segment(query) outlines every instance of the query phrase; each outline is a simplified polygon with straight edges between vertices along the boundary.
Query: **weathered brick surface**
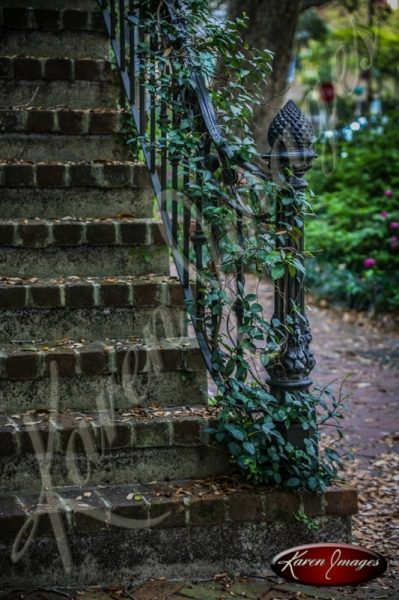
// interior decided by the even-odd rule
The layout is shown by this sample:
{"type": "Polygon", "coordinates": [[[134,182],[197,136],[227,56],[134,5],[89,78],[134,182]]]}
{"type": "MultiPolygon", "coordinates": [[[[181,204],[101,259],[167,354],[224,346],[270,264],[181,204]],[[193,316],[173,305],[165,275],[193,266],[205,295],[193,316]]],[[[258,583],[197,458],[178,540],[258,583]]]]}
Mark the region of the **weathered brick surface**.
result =
{"type": "Polygon", "coordinates": [[[103,19],[101,13],[77,9],[57,9],[17,7],[8,6],[2,9],[2,23],[3,27],[15,29],[38,29],[52,31],[68,30],[77,31],[81,31],[85,30],[97,32],[104,32],[104,28],[103,19]]]}
{"type": "Polygon", "coordinates": [[[49,229],[47,224],[38,222],[33,222],[28,225],[20,224],[18,228],[18,234],[22,242],[25,247],[43,247],[47,245],[48,239],[49,229]]]}
{"type": "Polygon", "coordinates": [[[8,246],[13,244],[14,243],[15,235],[15,228],[13,224],[7,223],[0,223],[0,245],[3,246],[8,246]]]}
{"type": "MultiPolygon", "coordinates": [[[[61,304],[61,290],[60,286],[54,285],[36,285],[34,286],[30,286],[30,290],[31,300],[33,306],[43,308],[58,308],[61,304]]],[[[1,296],[1,287],[0,290],[0,307],[2,307],[1,296]]]]}
{"type": "Polygon", "coordinates": [[[83,133],[84,130],[83,119],[84,114],[83,111],[75,110],[76,111],[68,110],[63,111],[58,111],[58,123],[59,131],[66,134],[76,134],[83,133]]]}
{"type": "Polygon", "coordinates": [[[94,298],[93,287],[89,284],[67,284],[65,287],[65,302],[68,307],[75,308],[92,308],[95,304],[94,298]]]}
{"type": "Polygon", "coordinates": [[[61,246],[72,246],[80,244],[82,242],[84,234],[84,227],[82,223],[76,222],[62,222],[58,223],[53,223],[53,236],[55,244],[61,246]]]}
{"type": "Polygon", "coordinates": [[[58,30],[61,26],[62,18],[62,14],[60,11],[51,9],[34,9],[34,21],[37,27],[43,30],[58,30]]]}
{"type": "Polygon", "coordinates": [[[18,79],[30,80],[34,80],[41,79],[42,75],[42,62],[38,59],[26,57],[27,58],[20,58],[16,57],[13,62],[14,70],[14,77],[18,79]]]}
{"type": "Polygon", "coordinates": [[[88,223],[86,230],[86,239],[89,244],[96,246],[113,245],[116,241],[116,228],[113,222],[108,223],[104,222],[103,223],[88,223]]]}
{"type": "Polygon", "coordinates": [[[41,110],[39,111],[28,111],[27,115],[27,119],[26,130],[38,133],[49,132],[53,131],[54,123],[54,111],[41,110]]]}
{"type": "Polygon", "coordinates": [[[96,375],[108,372],[108,355],[106,352],[99,350],[98,351],[89,349],[81,349],[80,354],[80,365],[82,372],[88,375],[96,375]]]}
{"type": "Polygon", "coordinates": [[[88,28],[89,15],[86,11],[78,10],[65,10],[63,14],[63,27],[67,29],[71,29],[80,30],[88,28]]]}
{"type": "MultiPolygon", "coordinates": [[[[0,309],[15,308],[23,308],[26,304],[27,289],[23,286],[0,286],[0,309]]],[[[1,234],[1,228],[0,230],[0,236],[1,234]]]]}
{"type": "Polygon", "coordinates": [[[36,179],[38,187],[63,187],[65,183],[66,170],[64,165],[60,164],[38,164],[36,167],[36,179]]]}
{"type": "Polygon", "coordinates": [[[332,488],[326,491],[325,496],[325,510],[326,514],[342,516],[355,514],[358,509],[358,505],[357,492],[355,488],[350,488],[332,488]]]}
{"type": "Polygon", "coordinates": [[[3,7],[3,26],[15,28],[23,28],[27,27],[29,22],[27,9],[19,7],[3,7]]]}
{"type": "MultiPolygon", "coordinates": [[[[0,186],[14,187],[18,186],[39,187],[53,186],[58,187],[75,187],[130,188],[137,172],[141,171],[142,167],[130,162],[121,163],[91,162],[72,163],[52,162],[35,164],[18,162],[19,163],[10,163],[0,162],[0,186]],[[35,180],[38,174],[39,179],[35,180]]],[[[152,229],[152,237],[155,244],[164,244],[164,239],[161,233],[162,227],[158,224],[153,224],[152,229]]],[[[129,231],[125,236],[129,238],[129,231]]],[[[129,229],[129,223],[125,226],[129,229]]]]}
{"type": "Polygon", "coordinates": [[[18,352],[9,356],[5,361],[5,377],[12,379],[31,379],[37,377],[39,373],[40,361],[40,357],[38,353],[18,352]]]}
{"type": "Polygon", "coordinates": [[[101,295],[102,303],[107,306],[130,306],[129,293],[129,286],[123,283],[116,283],[114,284],[103,284],[101,287],[101,295]]]}
{"type": "Polygon", "coordinates": [[[0,78],[3,78],[8,79],[12,77],[13,73],[13,61],[11,58],[5,57],[0,57],[0,78]]]}
{"type": "Polygon", "coordinates": [[[73,77],[73,64],[70,59],[58,58],[48,59],[45,61],[44,78],[51,80],[71,80],[73,77]]]}
{"type": "Polygon", "coordinates": [[[8,164],[3,166],[4,176],[4,185],[12,187],[25,186],[32,186],[34,182],[34,175],[33,166],[29,164],[8,164]]]}
{"type": "Polygon", "coordinates": [[[55,363],[57,368],[57,372],[60,377],[71,376],[75,374],[76,362],[76,356],[74,352],[66,350],[65,351],[59,350],[61,351],[54,352],[45,355],[45,375],[50,375],[51,371],[51,364],[55,363]]]}

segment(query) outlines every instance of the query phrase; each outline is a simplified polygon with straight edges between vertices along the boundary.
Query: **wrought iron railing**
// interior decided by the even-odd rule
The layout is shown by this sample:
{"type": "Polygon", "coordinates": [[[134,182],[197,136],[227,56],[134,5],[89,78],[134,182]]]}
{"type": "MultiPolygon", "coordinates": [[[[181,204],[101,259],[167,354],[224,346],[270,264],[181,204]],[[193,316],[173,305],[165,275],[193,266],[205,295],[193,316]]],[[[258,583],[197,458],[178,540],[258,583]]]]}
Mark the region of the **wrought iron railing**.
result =
{"type": "MultiPolygon", "coordinates": [[[[192,107],[192,124],[201,134],[202,146],[198,154],[200,163],[215,178],[220,178],[224,189],[223,200],[235,214],[235,233],[239,242],[243,234],[243,220],[250,218],[262,227],[272,226],[270,211],[254,213],[253,206],[243,200],[240,191],[243,185],[251,186],[255,197],[259,192],[256,181],[269,181],[277,173],[286,180],[286,194],[300,194],[307,185],[302,176],[311,166],[315,154],[311,148],[312,132],[308,121],[291,100],[277,115],[269,128],[270,153],[257,162],[245,162],[229,145],[224,138],[203,76],[188,39],[184,19],[183,3],[179,0],[162,0],[156,9],[159,19],[172,24],[178,33],[172,41],[156,25],[147,31],[143,25],[149,2],[144,0],[99,0],[121,80],[121,106],[129,110],[158,203],[167,241],[172,253],[187,304],[192,307],[192,320],[206,366],[216,381],[219,374],[213,358],[224,315],[209,313],[202,300],[204,275],[218,251],[218,231],[211,231],[211,236],[204,231],[204,201],[198,194],[193,201],[185,199],[184,191],[197,174],[189,171],[176,154],[170,156],[167,139],[168,125],[177,123],[179,118],[177,106],[181,104],[192,107]],[[174,85],[165,90],[162,74],[168,66],[165,55],[171,44],[180,51],[191,74],[191,85],[174,85]],[[140,51],[144,43],[150,48],[147,55],[140,51]]],[[[277,363],[268,368],[269,384],[276,394],[281,390],[306,390],[311,382],[308,377],[314,363],[309,347],[311,336],[305,313],[303,276],[301,272],[292,275],[287,271],[275,284],[275,299],[274,316],[283,324],[289,315],[291,325],[277,363]]],[[[241,293],[237,293],[233,306],[236,322],[234,344],[240,345],[239,325],[242,319],[241,293]]],[[[284,222],[293,225],[293,214],[281,203],[274,212],[275,225],[284,222]]],[[[242,290],[245,285],[244,269],[238,258],[235,262],[233,291],[242,290]]],[[[303,226],[296,224],[300,231],[296,249],[301,257],[303,249],[303,226]]],[[[285,244],[282,233],[279,244],[285,244]]]]}

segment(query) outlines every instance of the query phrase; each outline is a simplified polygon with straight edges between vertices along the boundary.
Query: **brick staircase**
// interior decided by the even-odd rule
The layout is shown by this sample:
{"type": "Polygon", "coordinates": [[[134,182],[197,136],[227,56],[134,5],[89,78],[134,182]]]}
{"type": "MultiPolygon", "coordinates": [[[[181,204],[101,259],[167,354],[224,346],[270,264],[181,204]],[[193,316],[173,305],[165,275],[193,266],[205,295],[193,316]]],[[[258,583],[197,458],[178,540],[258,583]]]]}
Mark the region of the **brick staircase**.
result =
{"type": "Polygon", "coordinates": [[[228,569],[264,572],[272,555],[296,540],[330,539],[348,541],[350,534],[350,514],[356,510],[356,497],[352,490],[331,489],[326,495],[293,494],[251,488],[235,479],[226,453],[210,443],[207,431],[217,412],[207,405],[207,379],[197,342],[187,336],[182,291],[176,278],[170,276],[168,251],[161,227],[153,212],[153,199],[145,167],[132,160],[120,137],[122,113],[116,109],[117,88],[108,59],[108,44],[95,0],[0,0],[0,460],[0,585],[3,589],[31,585],[74,585],[118,581],[122,578],[206,576],[228,569]],[[321,518],[322,528],[316,535],[293,517],[299,508],[321,518]]]}

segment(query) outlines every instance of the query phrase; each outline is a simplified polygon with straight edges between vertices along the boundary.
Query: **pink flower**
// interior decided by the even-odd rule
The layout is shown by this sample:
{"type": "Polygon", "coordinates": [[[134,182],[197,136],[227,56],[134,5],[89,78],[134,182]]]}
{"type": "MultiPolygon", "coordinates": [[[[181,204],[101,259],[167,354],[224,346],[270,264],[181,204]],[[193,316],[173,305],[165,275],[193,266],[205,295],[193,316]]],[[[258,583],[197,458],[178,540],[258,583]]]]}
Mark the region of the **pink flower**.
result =
{"type": "Polygon", "coordinates": [[[399,227],[399,223],[397,222],[391,222],[390,224],[390,228],[393,229],[398,229],[399,227]]]}
{"type": "Polygon", "coordinates": [[[380,214],[381,217],[386,218],[390,215],[389,214],[387,211],[382,211],[380,214]]]}
{"type": "Polygon", "coordinates": [[[364,258],[363,264],[365,268],[371,268],[375,266],[376,266],[376,260],[373,258],[366,258],[365,260],[364,258]]]}
{"type": "Polygon", "coordinates": [[[390,239],[390,244],[389,244],[391,249],[396,249],[398,247],[399,237],[397,236],[392,236],[390,239]]]}
{"type": "Polygon", "coordinates": [[[388,189],[384,191],[384,195],[387,197],[391,197],[393,194],[392,190],[388,189]]]}

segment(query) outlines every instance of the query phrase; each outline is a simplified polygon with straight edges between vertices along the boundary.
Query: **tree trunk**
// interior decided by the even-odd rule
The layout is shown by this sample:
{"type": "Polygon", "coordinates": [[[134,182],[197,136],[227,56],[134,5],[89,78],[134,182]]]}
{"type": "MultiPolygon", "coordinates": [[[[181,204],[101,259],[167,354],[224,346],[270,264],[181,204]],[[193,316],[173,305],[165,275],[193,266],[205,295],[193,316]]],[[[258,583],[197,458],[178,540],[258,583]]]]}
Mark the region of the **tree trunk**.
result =
{"type": "Polygon", "coordinates": [[[267,48],[273,52],[274,56],[272,64],[273,70],[271,74],[265,74],[264,103],[255,109],[254,134],[259,151],[264,151],[267,147],[267,130],[269,122],[277,110],[282,106],[287,85],[287,75],[293,51],[295,33],[298,19],[302,8],[302,2],[298,0],[240,0],[229,0],[228,17],[233,20],[244,12],[248,15],[249,19],[248,27],[244,34],[245,40],[251,46],[261,49],[267,48]]]}

